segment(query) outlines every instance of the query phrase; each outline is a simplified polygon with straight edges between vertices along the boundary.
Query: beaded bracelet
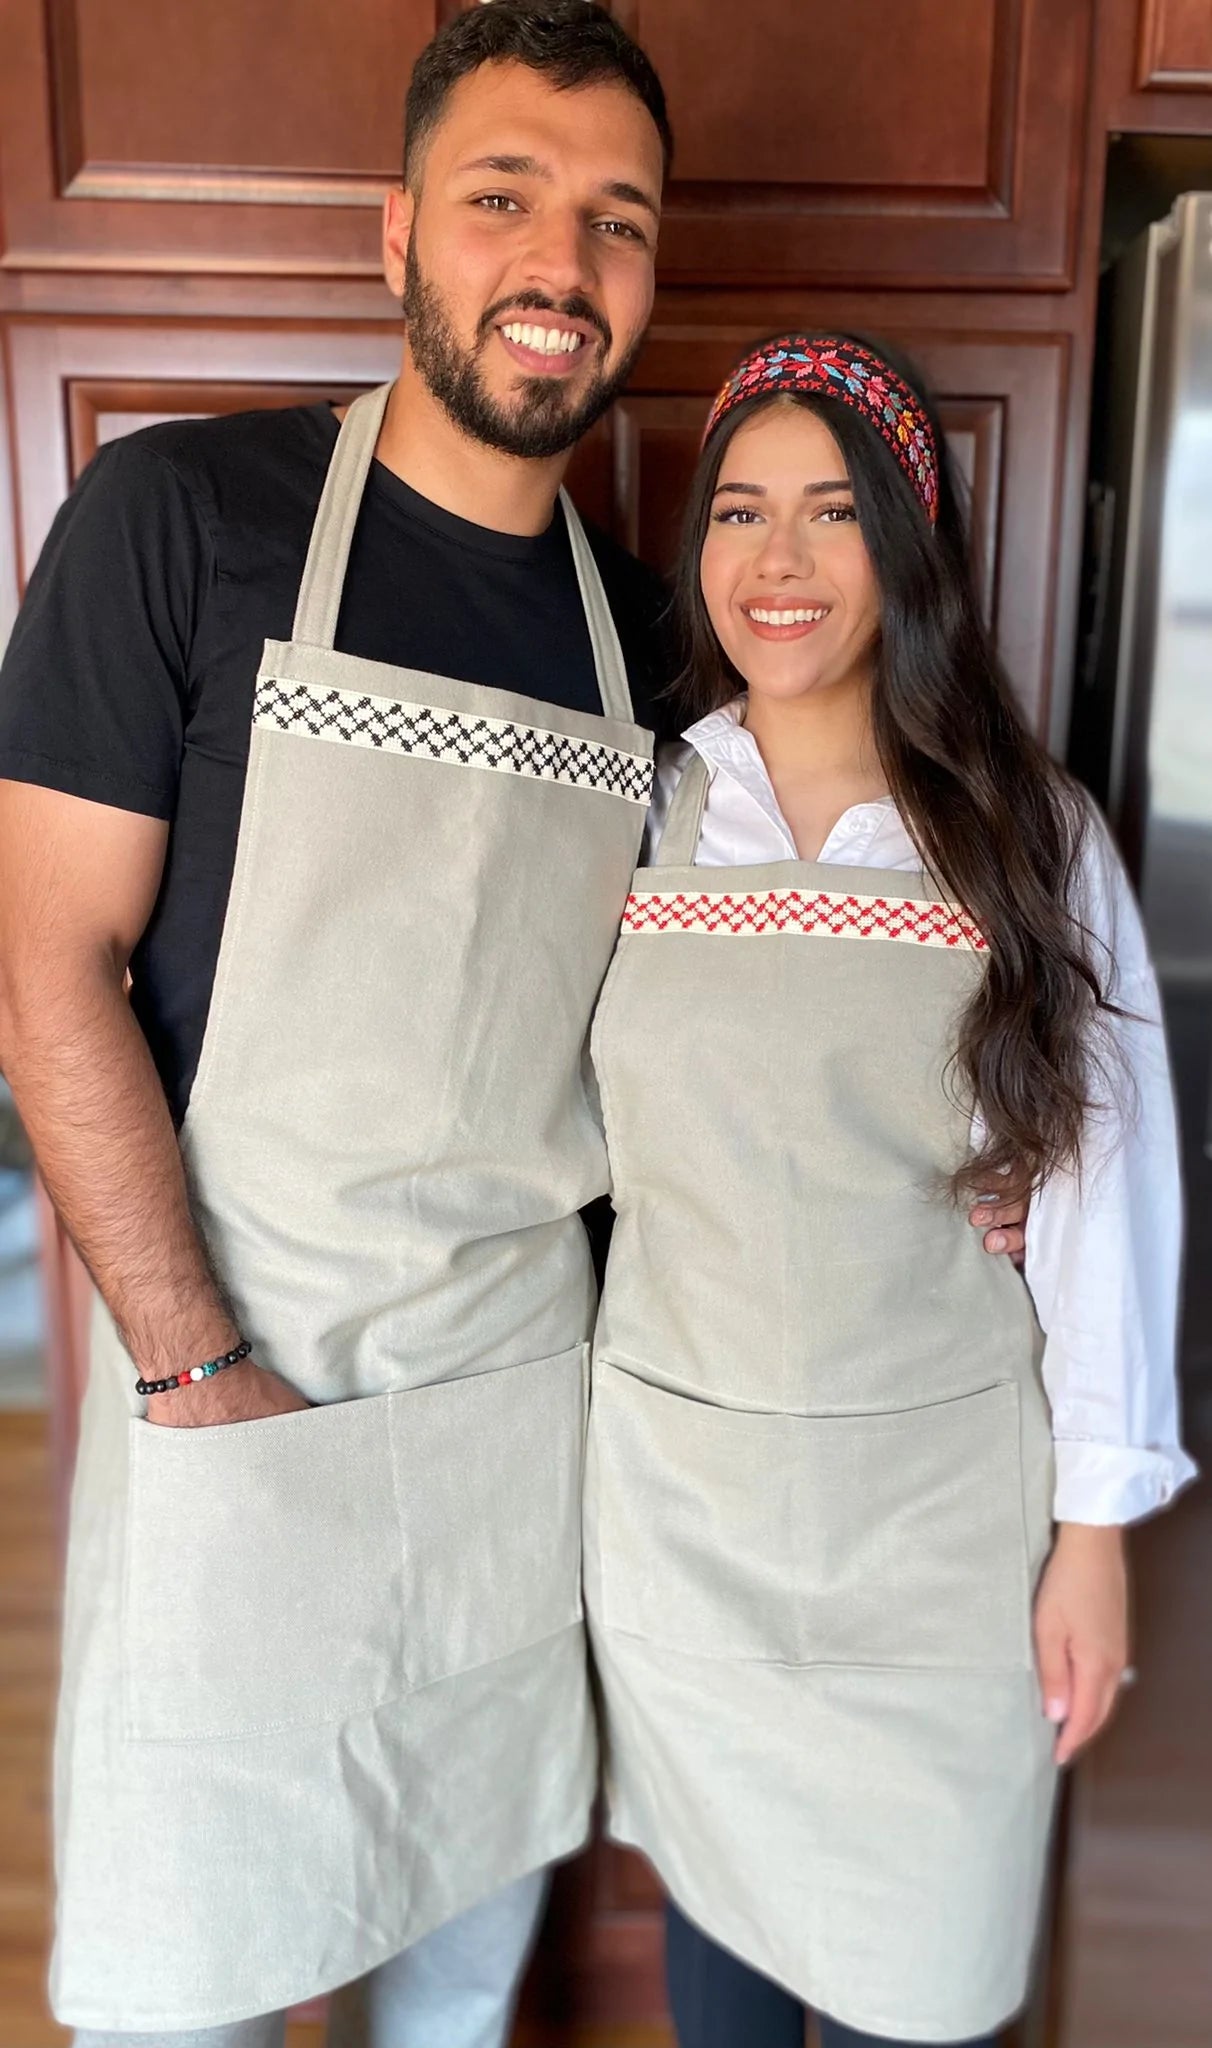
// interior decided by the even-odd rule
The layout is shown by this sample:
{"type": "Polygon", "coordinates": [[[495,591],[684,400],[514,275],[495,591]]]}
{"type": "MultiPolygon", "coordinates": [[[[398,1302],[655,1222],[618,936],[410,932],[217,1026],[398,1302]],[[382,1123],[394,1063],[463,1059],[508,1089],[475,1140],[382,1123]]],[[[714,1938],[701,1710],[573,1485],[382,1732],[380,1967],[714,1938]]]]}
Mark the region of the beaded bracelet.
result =
{"type": "Polygon", "coordinates": [[[252,1352],[253,1344],[246,1340],[229,1352],[186,1371],[157,1381],[148,1381],[140,1377],[136,1383],[136,1393],[142,1396],[164,1393],[211,1376],[246,1359],[252,1352]]]}

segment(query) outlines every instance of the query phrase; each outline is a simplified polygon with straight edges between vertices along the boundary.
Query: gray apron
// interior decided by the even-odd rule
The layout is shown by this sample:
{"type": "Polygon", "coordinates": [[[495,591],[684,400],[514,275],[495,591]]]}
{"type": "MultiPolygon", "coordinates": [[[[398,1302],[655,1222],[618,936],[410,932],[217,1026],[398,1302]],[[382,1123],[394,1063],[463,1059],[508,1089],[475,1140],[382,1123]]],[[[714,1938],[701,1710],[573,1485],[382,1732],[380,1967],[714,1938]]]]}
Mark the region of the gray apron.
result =
{"type": "Polygon", "coordinates": [[[135,1370],[99,1306],[74,1499],[57,1763],[60,1912],[52,1985],[56,2013],[77,2026],[195,2029],[280,2007],[350,1979],[524,1872],[576,1849],[586,1835],[596,1770],[580,1598],[579,1517],[593,1273],[578,1209],[607,1187],[604,1141],[584,1089],[585,1040],[636,860],[651,776],[651,735],[634,726],[618,641],[577,514],[563,501],[606,714],[597,716],[333,651],[348,549],[388,395],[359,398],[343,424],[320,501],[290,643],[265,645],[237,854],[203,1050],[181,1142],[202,1229],[255,1355],[317,1404],[303,1413],[196,1431],[149,1425],[134,1392],[135,1370]]]}
{"type": "Polygon", "coordinates": [[[683,1910],[718,1940],[821,2010],[867,2033],[939,2043],[986,2033],[1025,1995],[1053,1797],[1052,1742],[1032,1662],[1032,1591],[1051,1542],[1052,1436],[1038,1369],[1041,1338],[1025,1286],[937,1188],[965,1154],[970,1119],[946,1085],[958,1016],[982,967],[980,933],[923,878],[803,863],[695,869],[707,770],[696,756],[678,784],[655,869],[638,873],[592,1034],[618,1213],[595,1343],[586,1489],[586,1603],[604,1700],[610,1829],[647,1853],[683,1910]]]}

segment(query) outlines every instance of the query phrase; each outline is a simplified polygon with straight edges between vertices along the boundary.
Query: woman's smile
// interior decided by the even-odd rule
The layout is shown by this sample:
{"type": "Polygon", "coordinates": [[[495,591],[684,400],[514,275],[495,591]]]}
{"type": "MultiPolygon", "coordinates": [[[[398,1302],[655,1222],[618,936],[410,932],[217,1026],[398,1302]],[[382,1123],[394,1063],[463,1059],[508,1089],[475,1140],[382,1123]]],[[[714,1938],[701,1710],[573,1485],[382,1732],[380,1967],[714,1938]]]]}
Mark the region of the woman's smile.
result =
{"type": "Polygon", "coordinates": [[[832,607],[825,605],[812,606],[792,603],[785,598],[779,601],[757,600],[742,603],[738,609],[750,631],[759,639],[781,641],[799,639],[817,631],[829,618],[832,607]]]}

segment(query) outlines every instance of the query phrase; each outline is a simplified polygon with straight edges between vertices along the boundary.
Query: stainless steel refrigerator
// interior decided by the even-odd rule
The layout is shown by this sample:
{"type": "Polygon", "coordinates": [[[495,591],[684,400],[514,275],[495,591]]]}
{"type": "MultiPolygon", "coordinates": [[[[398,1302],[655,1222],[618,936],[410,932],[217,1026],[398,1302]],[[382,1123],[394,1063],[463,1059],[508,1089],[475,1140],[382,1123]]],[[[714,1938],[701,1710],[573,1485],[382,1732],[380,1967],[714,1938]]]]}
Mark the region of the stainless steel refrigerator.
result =
{"type": "Polygon", "coordinates": [[[1138,887],[1162,986],[1179,1098],[1189,1206],[1182,1371],[1189,1435],[1212,1440],[1212,192],[1178,198],[1171,213],[1134,242],[1104,280],[1100,366],[1093,430],[1088,632],[1075,695],[1072,762],[1106,807],[1138,887]]]}

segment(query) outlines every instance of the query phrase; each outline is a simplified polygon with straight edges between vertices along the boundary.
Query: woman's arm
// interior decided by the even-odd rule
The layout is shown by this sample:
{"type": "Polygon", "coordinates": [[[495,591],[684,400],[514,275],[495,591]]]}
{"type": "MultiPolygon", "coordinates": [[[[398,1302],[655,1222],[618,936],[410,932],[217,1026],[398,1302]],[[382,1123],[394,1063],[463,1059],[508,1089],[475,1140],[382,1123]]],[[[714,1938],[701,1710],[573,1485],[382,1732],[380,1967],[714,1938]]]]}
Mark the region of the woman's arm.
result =
{"type": "Polygon", "coordinates": [[[1088,1120],[1080,1175],[1057,1172],[1033,1202],[1027,1226],[1027,1278],[1046,1339],[1042,1374],[1052,1407],[1057,1460],[1056,1520],[1111,1527],[1132,1522],[1167,1504],[1197,1469],[1181,1448],[1175,1361],[1181,1243],[1181,1183],[1173,1094],[1157,987],[1138,910],[1105,826],[1093,816],[1084,857],[1079,910],[1097,945],[1112,998],[1127,1015],[1105,1019],[1097,1104],[1088,1120]]]}
{"type": "Polygon", "coordinates": [[[1128,1587],[1122,1526],[1164,1506],[1196,1471],[1180,1444],[1175,1356],[1181,1238],[1181,1201],[1177,1130],[1159,998],[1141,922],[1127,879],[1101,819],[1092,818],[1085,851],[1079,909],[1099,948],[1112,999],[1128,1014],[1106,1020],[1097,1105],[1089,1120],[1081,1174],[1057,1173],[1033,1203],[1027,1226],[1027,1276],[1046,1341],[1042,1372],[1052,1406],[1057,1468],[1057,1542],[1036,1597],[1035,1632],[1044,1710],[1058,1725],[1057,1760],[1067,1762],[1108,1720],[1129,1655],[1128,1587]]]}

